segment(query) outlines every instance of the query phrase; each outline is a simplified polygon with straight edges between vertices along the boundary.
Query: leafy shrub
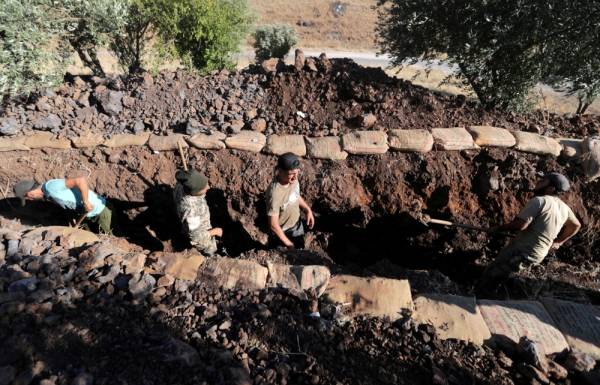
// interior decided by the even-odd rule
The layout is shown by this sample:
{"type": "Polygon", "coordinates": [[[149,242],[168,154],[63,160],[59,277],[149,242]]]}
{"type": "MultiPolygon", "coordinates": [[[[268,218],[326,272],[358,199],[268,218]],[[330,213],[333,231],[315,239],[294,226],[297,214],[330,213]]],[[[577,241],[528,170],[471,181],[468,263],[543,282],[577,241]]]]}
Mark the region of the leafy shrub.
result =
{"type": "Polygon", "coordinates": [[[172,43],[183,63],[202,72],[208,72],[216,69],[231,68],[235,66],[234,54],[238,52],[240,43],[245,37],[252,21],[247,4],[245,0],[154,0],[154,7],[161,12],[156,13],[154,22],[158,32],[165,42],[172,43]]]}
{"type": "Polygon", "coordinates": [[[60,82],[64,69],[65,61],[56,47],[60,42],[62,27],[53,21],[51,9],[52,4],[51,0],[2,0],[2,6],[0,6],[0,96],[31,92],[39,88],[52,86],[60,82]]]}
{"type": "Polygon", "coordinates": [[[283,59],[288,54],[290,50],[297,42],[297,37],[294,29],[287,25],[268,25],[257,28],[254,33],[254,46],[256,59],[260,61],[270,58],[278,58],[283,59]]]}

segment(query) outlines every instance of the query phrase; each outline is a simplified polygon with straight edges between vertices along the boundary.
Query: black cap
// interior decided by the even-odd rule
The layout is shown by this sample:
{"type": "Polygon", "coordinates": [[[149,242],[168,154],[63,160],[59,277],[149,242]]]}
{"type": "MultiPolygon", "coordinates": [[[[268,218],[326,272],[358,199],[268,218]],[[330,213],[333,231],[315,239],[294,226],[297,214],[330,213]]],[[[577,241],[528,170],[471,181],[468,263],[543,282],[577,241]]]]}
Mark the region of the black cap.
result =
{"type": "Polygon", "coordinates": [[[564,192],[569,191],[570,187],[570,185],[569,181],[566,176],[562,174],[552,172],[554,173],[549,173],[544,176],[558,192],[564,192]]]}
{"type": "Polygon", "coordinates": [[[283,154],[278,158],[277,167],[278,168],[285,171],[289,171],[291,170],[298,169],[300,166],[300,162],[298,157],[294,154],[290,152],[283,154]]]}
{"type": "Polygon", "coordinates": [[[178,170],[176,174],[176,180],[183,185],[185,192],[189,194],[194,194],[202,190],[207,186],[208,182],[208,178],[203,174],[195,170],[186,171],[184,170],[178,170]]]}
{"type": "Polygon", "coordinates": [[[26,201],[25,197],[28,192],[37,188],[38,184],[32,180],[23,180],[16,183],[13,187],[14,195],[19,198],[22,206],[25,206],[26,201]]]}

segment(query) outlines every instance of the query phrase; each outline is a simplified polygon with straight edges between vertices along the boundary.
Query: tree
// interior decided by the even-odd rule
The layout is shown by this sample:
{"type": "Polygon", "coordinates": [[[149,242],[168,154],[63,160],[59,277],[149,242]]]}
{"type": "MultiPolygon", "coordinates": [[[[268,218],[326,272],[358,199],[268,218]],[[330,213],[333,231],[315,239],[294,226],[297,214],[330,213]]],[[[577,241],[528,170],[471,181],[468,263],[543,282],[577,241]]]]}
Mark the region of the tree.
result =
{"type": "MultiPolygon", "coordinates": [[[[526,105],[531,89],[541,80],[560,66],[550,55],[557,55],[569,45],[579,45],[578,36],[591,28],[597,31],[600,20],[598,10],[598,1],[575,0],[569,3],[559,0],[480,0],[467,2],[459,0],[379,0],[381,18],[377,27],[378,39],[382,52],[392,54],[393,64],[401,66],[407,60],[415,62],[418,58],[430,62],[446,55],[442,60],[458,68],[461,83],[471,87],[485,108],[521,109],[526,105]]],[[[581,60],[580,56],[572,56],[569,64],[579,68],[586,63],[571,60],[581,60]]]]}
{"type": "Polygon", "coordinates": [[[290,50],[297,42],[297,37],[294,29],[287,25],[265,25],[257,28],[254,33],[254,46],[256,59],[260,61],[270,58],[278,58],[283,59],[288,54],[290,50]]]}
{"type": "Polygon", "coordinates": [[[545,65],[544,81],[552,85],[555,89],[565,92],[569,95],[575,95],[579,101],[576,113],[582,115],[600,94],[600,1],[576,1],[563,3],[560,8],[556,10],[557,17],[556,24],[562,27],[548,41],[547,56],[543,58],[545,65]],[[574,14],[583,15],[577,19],[577,25],[569,21],[574,14]]]}
{"type": "Polygon", "coordinates": [[[55,48],[60,44],[62,28],[57,22],[52,10],[52,0],[3,0],[0,9],[0,96],[28,93],[42,87],[52,86],[61,81],[65,65],[64,57],[59,54],[59,49],[55,48]]]}
{"type": "Polygon", "coordinates": [[[235,66],[234,54],[239,51],[239,46],[249,30],[252,20],[245,0],[155,0],[155,5],[160,12],[154,21],[156,28],[163,40],[174,45],[179,56],[186,65],[204,72],[216,69],[231,68],[235,66]]]}
{"type": "Polygon", "coordinates": [[[150,40],[149,34],[157,11],[154,6],[154,0],[128,0],[128,6],[126,13],[124,24],[122,29],[110,32],[110,47],[117,56],[122,67],[130,74],[136,73],[141,71],[143,66],[142,59],[150,40]]]}
{"type": "Polygon", "coordinates": [[[126,0],[63,0],[55,5],[64,13],[67,40],[85,65],[90,68],[95,75],[104,76],[104,71],[97,56],[97,47],[110,44],[111,36],[124,35],[128,16],[130,1],[126,0]]]}

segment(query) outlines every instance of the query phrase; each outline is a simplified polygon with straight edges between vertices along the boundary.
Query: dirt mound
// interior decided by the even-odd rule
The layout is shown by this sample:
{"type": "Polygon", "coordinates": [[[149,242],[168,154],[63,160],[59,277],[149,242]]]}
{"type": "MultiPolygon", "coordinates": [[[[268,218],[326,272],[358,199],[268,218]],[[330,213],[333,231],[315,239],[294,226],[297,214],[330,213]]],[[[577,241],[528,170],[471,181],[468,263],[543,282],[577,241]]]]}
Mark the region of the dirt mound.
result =
{"type": "Polygon", "coordinates": [[[140,78],[126,79],[74,78],[70,83],[23,101],[14,101],[0,109],[1,126],[11,127],[2,133],[11,134],[41,130],[71,137],[88,132],[97,132],[107,136],[118,133],[148,131],[158,134],[174,131],[192,134],[214,130],[229,133],[236,133],[245,128],[263,131],[267,134],[294,133],[318,136],[342,133],[360,127],[364,129],[394,129],[446,127],[486,124],[553,135],[581,136],[599,133],[600,121],[596,116],[574,117],[570,118],[538,112],[527,115],[518,115],[495,111],[487,111],[462,96],[448,96],[413,85],[409,82],[387,76],[381,69],[360,67],[348,59],[324,59],[312,59],[313,67],[298,71],[292,66],[285,67],[278,73],[264,74],[259,67],[233,73],[222,71],[203,78],[183,71],[162,73],[153,78],[149,73],[140,78]]]}

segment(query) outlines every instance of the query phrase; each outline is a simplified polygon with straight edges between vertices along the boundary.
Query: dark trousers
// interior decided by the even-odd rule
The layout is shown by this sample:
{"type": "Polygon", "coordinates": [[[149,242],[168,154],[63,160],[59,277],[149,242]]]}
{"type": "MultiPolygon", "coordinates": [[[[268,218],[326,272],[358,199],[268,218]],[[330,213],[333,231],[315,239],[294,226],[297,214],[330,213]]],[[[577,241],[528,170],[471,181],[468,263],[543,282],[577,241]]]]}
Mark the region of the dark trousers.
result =
{"type": "MultiPolygon", "coordinates": [[[[305,236],[304,225],[300,219],[294,226],[284,231],[285,235],[290,239],[296,249],[303,249],[305,245],[304,244],[304,234],[305,236]]],[[[270,232],[269,237],[269,248],[274,248],[284,246],[280,239],[274,234],[270,232]]]]}

